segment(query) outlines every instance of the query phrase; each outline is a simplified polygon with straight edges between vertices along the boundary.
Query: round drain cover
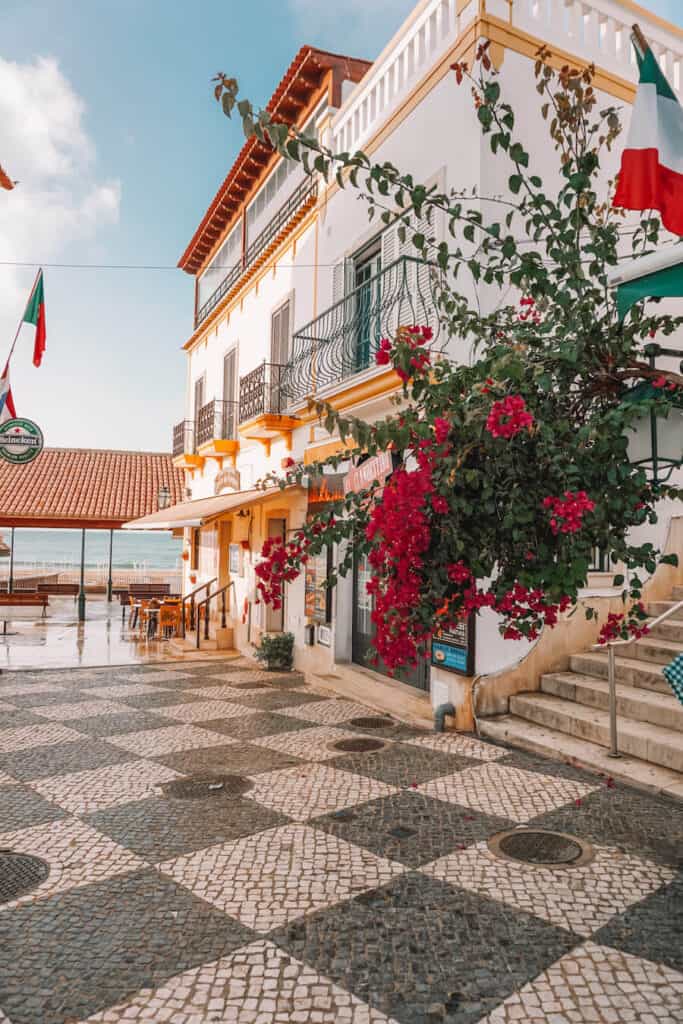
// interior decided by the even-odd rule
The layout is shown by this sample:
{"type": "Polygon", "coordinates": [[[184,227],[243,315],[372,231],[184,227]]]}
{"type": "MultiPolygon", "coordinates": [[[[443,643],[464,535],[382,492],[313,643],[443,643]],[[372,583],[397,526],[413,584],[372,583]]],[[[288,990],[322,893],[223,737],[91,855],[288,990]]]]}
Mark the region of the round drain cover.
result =
{"type": "Polygon", "coordinates": [[[395,723],[390,717],[370,716],[368,717],[359,717],[351,719],[348,724],[353,727],[364,729],[377,729],[395,727],[395,723]]]}
{"type": "Polygon", "coordinates": [[[512,860],[538,866],[577,866],[585,863],[592,858],[592,847],[582,840],[564,833],[533,829],[515,829],[492,837],[488,844],[492,852],[512,860]]]}
{"type": "Polygon", "coordinates": [[[360,738],[350,738],[337,741],[332,744],[332,748],[339,751],[346,752],[360,753],[377,751],[385,748],[385,743],[379,739],[358,737],[360,738]]]}
{"type": "Polygon", "coordinates": [[[42,883],[48,877],[50,870],[49,865],[44,861],[36,857],[8,850],[2,849],[0,853],[0,904],[13,900],[27,893],[42,883]]]}
{"type": "Polygon", "coordinates": [[[253,783],[239,775],[211,775],[207,774],[174,780],[161,786],[164,795],[178,799],[196,799],[232,796],[240,796],[251,788],[253,783]]]}

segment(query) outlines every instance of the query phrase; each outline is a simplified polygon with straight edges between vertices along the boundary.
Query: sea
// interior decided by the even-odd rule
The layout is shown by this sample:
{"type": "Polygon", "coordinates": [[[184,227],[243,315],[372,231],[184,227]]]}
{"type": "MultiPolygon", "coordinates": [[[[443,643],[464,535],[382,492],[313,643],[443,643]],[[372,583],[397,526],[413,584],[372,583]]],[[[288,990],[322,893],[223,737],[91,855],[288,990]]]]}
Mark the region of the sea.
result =
{"type": "MultiPolygon", "coordinates": [[[[141,566],[151,569],[174,569],[179,567],[182,549],[182,540],[173,538],[170,534],[139,531],[115,531],[113,542],[113,567],[121,569],[132,569],[141,566]]],[[[18,528],[15,532],[14,565],[34,565],[79,566],[81,554],[81,531],[44,529],[18,528]]],[[[85,563],[89,568],[108,564],[109,552],[109,531],[99,530],[86,531],[85,563]]],[[[10,531],[6,527],[0,533],[6,544],[10,545],[10,531]]]]}

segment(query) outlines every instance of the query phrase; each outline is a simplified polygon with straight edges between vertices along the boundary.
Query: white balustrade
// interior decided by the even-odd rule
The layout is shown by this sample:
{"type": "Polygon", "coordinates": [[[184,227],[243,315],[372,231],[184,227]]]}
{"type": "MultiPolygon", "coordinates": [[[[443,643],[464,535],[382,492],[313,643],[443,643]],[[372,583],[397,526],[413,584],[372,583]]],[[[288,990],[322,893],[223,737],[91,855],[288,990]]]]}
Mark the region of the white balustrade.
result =
{"type": "MultiPolygon", "coordinates": [[[[354,152],[383,124],[402,99],[456,41],[459,35],[479,13],[479,3],[472,0],[458,13],[459,0],[422,0],[408,19],[403,30],[380,55],[370,71],[353,91],[337,114],[332,125],[333,149],[354,152]]],[[[545,42],[550,49],[560,49],[631,81],[637,80],[637,67],[630,40],[631,26],[636,17],[632,9],[618,0],[514,0],[511,10],[507,0],[488,0],[488,13],[514,25],[545,42]]],[[[657,56],[672,87],[678,92],[683,85],[683,35],[666,29],[645,12],[636,18],[657,56]]]]}

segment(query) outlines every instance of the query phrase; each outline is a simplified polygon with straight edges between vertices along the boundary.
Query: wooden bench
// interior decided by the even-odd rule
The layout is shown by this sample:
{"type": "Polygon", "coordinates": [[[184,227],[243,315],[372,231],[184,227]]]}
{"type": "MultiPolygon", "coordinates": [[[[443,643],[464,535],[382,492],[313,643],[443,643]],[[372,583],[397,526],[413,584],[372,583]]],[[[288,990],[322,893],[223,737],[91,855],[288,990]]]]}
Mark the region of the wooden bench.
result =
{"type": "Polygon", "coordinates": [[[42,607],[42,614],[45,616],[48,603],[48,595],[45,593],[39,593],[36,591],[25,591],[17,592],[0,594],[0,607],[42,607]]]}
{"type": "Polygon", "coordinates": [[[76,598],[79,592],[79,584],[75,583],[45,583],[36,585],[38,594],[44,594],[56,596],[72,596],[76,598]]]}

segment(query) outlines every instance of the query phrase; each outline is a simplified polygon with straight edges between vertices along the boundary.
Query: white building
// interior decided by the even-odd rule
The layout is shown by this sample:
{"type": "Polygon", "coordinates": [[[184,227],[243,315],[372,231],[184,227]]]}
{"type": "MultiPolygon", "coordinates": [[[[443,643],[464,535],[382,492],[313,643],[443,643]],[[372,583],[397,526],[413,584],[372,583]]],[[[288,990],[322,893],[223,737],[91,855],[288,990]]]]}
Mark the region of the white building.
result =
{"type": "MultiPolygon", "coordinates": [[[[577,615],[535,646],[501,641],[494,618],[479,618],[473,672],[468,678],[426,666],[405,683],[389,680],[364,666],[371,639],[364,564],[328,596],[318,587],[327,569],[323,558],[287,590],[284,611],[275,612],[256,602],[254,570],[264,537],[291,533],[325,495],[295,488],[263,495],[253,485],[289,457],[306,464],[340,449],[341,441],[328,435],[305,406],[311,394],[370,421],[385,416],[398,381],[393,372],[374,365],[374,344],[396,324],[433,322],[428,276],[400,244],[394,227],[382,231],[353,191],[305,177],[299,165],[282,160],[253,139],[245,144],[179,262],[196,280],[194,327],[186,343],[187,379],[183,419],[174,429],[176,464],[184,468],[192,501],[158,519],[183,530],[188,554],[186,592],[216,577],[212,590],[229,584],[229,619],[235,646],[247,652],[264,630],[290,629],[295,635],[297,667],[389,710],[397,705],[422,716],[431,704],[454,700],[460,726],[471,724],[472,676],[483,677],[477,684],[481,708],[504,711],[508,694],[538,688],[541,674],[592,642],[596,627],[577,615]]],[[[543,44],[552,51],[554,64],[595,62],[595,84],[608,102],[632,103],[637,75],[629,38],[636,17],[676,91],[683,85],[683,32],[625,0],[422,0],[373,64],[303,47],[269,101],[269,108],[338,150],[362,150],[443,189],[476,187],[479,194],[505,193],[509,167],[504,159],[494,159],[478,124],[469,89],[456,85],[452,62],[472,59],[476,44],[486,37],[505,97],[517,112],[518,126],[538,173],[551,179],[557,167],[534,87],[533,58],[543,44]]],[[[656,539],[664,544],[672,515],[664,517],[656,539]]],[[[454,345],[452,358],[468,359],[467,349],[454,345]]],[[[330,476],[328,490],[338,491],[342,480],[330,476]]]]}

